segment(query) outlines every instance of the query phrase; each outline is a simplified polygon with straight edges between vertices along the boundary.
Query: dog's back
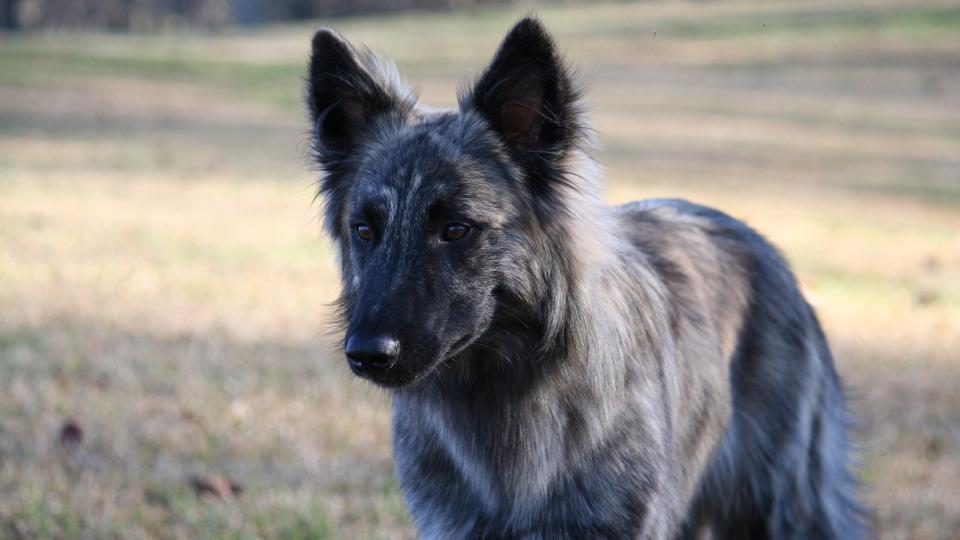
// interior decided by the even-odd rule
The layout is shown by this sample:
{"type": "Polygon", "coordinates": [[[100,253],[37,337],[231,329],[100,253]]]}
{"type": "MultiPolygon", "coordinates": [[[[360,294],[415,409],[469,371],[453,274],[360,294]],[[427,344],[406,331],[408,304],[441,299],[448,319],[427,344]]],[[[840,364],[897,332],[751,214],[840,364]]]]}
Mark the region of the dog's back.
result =
{"type": "Polygon", "coordinates": [[[827,344],[815,314],[804,299],[790,270],[776,249],[746,225],[718,211],[679,200],[652,200],[622,206],[623,219],[633,227],[633,244],[644,254],[667,286],[678,343],[682,387],[675,411],[682,418],[680,439],[695,448],[683,448],[688,463],[699,463],[704,442],[722,421],[720,444],[713,448],[705,470],[695,479],[698,486],[685,526],[686,535],[694,538],[705,526],[720,538],[856,538],[860,532],[860,511],[854,498],[854,483],[848,472],[847,418],[843,394],[827,344]],[[722,366],[711,365],[708,359],[723,358],[722,366]],[[723,352],[717,358],[706,352],[718,348],[723,352]],[[726,384],[711,386],[710,381],[720,380],[726,384]]]}

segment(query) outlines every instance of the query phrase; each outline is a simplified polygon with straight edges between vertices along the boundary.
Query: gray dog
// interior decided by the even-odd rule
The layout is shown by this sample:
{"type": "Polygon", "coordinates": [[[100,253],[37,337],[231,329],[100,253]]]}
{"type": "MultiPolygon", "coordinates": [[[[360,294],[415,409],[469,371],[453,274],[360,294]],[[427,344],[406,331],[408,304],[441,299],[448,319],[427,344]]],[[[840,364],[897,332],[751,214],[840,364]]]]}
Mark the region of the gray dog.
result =
{"type": "Polygon", "coordinates": [[[854,539],[863,535],[849,467],[844,396],[823,334],[784,260],[760,235],[724,213],[678,200],[653,200],[611,208],[602,202],[578,89],[549,35],[538,21],[527,17],[509,32],[489,66],[460,97],[458,110],[426,109],[402,83],[391,62],[354,48],[332,30],[322,29],[313,37],[306,98],[314,135],[312,151],[324,174],[319,188],[325,204],[325,228],[337,246],[344,287],[339,303],[346,357],[352,371],[392,392],[395,466],[413,521],[424,538],[795,538],[854,539]]]}

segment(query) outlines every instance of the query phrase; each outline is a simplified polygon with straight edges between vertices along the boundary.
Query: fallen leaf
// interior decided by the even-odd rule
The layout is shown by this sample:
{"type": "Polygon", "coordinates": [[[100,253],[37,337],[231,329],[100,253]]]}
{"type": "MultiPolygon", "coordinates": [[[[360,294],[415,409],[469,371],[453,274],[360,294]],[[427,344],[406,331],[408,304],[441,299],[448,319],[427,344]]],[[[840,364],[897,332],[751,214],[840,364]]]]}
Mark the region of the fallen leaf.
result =
{"type": "Polygon", "coordinates": [[[83,441],[84,433],[82,429],[76,421],[71,419],[64,422],[60,430],[59,439],[61,446],[68,449],[73,449],[80,445],[83,441]]]}
{"type": "Polygon", "coordinates": [[[220,498],[224,498],[228,496],[236,496],[242,493],[243,487],[238,483],[219,475],[208,475],[198,474],[190,477],[189,484],[198,496],[206,496],[220,498]]]}

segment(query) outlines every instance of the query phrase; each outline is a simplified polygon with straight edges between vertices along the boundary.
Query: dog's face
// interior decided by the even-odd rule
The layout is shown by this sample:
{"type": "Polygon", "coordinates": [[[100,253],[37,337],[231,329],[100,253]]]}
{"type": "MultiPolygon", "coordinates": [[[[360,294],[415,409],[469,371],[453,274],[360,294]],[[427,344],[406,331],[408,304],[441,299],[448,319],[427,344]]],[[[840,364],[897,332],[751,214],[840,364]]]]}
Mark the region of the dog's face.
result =
{"type": "Polygon", "coordinates": [[[537,20],[524,19],[508,35],[493,61],[455,111],[424,111],[399,83],[389,66],[371,56],[359,54],[337,34],[323,28],[314,36],[306,100],[314,127],[313,149],[324,174],[320,188],[325,201],[326,228],[338,245],[344,285],[341,304],[345,335],[345,352],[352,371],[384,386],[400,387],[420,379],[477,342],[497,315],[504,297],[528,286],[532,271],[523,255],[531,241],[529,221],[550,212],[556,184],[563,181],[563,159],[576,142],[575,93],[551,40],[537,20]]]}

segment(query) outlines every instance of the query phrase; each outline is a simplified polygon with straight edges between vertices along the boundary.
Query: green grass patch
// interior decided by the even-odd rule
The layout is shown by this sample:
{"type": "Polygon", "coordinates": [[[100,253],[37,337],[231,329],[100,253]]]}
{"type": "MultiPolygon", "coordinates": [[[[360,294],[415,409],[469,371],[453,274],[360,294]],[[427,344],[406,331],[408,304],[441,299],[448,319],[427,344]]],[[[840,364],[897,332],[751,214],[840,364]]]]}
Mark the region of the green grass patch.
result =
{"type": "Polygon", "coordinates": [[[24,348],[31,351],[39,351],[42,346],[42,341],[38,336],[32,333],[10,333],[0,330],[0,354],[7,353],[13,349],[24,348]]]}
{"type": "Polygon", "coordinates": [[[81,48],[74,51],[36,49],[25,45],[0,48],[0,84],[21,87],[37,85],[61,85],[72,81],[111,78],[187,83],[200,86],[209,86],[231,91],[248,99],[288,107],[300,100],[299,86],[304,67],[303,63],[253,63],[225,60],[219,61],[183,58],[107,56],[91,54],[81,48]]]}

